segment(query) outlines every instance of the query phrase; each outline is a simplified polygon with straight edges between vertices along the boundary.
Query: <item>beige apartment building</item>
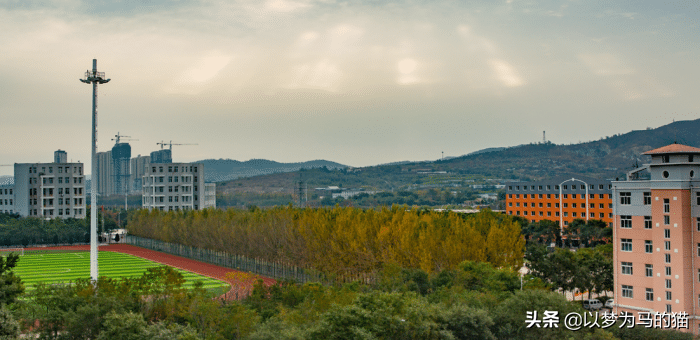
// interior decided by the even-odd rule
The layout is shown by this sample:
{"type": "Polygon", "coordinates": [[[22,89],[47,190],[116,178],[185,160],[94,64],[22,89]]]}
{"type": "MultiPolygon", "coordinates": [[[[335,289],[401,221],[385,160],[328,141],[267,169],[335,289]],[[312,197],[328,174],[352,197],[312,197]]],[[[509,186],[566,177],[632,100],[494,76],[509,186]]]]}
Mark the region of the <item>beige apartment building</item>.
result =
{"type": "Polygon", "coordinates": [[[615,302],[614,313],[629,312],[636,316],[640,312],[677,313],[684,312],[689,314],[689,330],[696,334],[700,332],[700,149],[675,143],[643,153],[651,156],[651,163],[628,173],[627,180],[613,182],[614,246],[614,292],[615,302]],[[638,180],[638,175],[643,170],[649,171],[650,179],[638,180]]]}
{"type": "Polygon", "coordinates": [[[199,163],[150,163],[146,170],[142,180],[143,185],[142,190],[143,194],[142,199],[143,208],[150,209],[157,209],[163,211],[199,210],[215,206],[215,200],[211,200],[212,192],[215,188],[214,183],[204,183],[204,165],[199,163]]]}

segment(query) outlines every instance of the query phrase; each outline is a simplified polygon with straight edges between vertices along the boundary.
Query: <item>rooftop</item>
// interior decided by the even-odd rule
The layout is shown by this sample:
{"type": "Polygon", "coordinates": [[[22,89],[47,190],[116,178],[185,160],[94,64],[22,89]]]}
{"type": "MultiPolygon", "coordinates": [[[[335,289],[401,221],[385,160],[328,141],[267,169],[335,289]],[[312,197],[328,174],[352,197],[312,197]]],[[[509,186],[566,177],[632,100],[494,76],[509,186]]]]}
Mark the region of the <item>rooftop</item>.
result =
{"type": "Polygon", "coordinates": [[[648,151],[642,154],[647,155],[669,154],[686,153],[696,153],[700,154],[700,148],[693,147],[675,143],[666,146],[648,151]]]}

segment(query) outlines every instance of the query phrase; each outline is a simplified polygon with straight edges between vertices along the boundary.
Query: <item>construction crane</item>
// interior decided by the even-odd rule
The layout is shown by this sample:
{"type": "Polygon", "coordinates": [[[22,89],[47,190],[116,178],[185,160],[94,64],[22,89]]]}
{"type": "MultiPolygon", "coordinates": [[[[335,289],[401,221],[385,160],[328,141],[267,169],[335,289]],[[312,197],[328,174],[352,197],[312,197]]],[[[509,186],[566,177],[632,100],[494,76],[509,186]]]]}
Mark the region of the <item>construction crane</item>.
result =
{"type": "Polygon", "coordinates": [[[172,139],[169,143],[164,143],[166,142],[162,141],[156,144],[161,146],[161,150],[163,150],[165,145],[167,145],[169,146],[169,150],[172,150],[172,146],[175,145],[199,145],[196,143],[172,143],[172,139]]]}
{"type": "Polygon", "coordinates": [[[110,140],[116,141],[116,144],[119,144],[121,139],[123,138],[126,140],[134,141],[138,141],[138,139],[133,139],[129,137],[131,136],[120,135],[118,131],[117,135],[115,135],[116,138],[110,140]],[[126,137],[128,138],[124,138],[125,137],[126,137]]]}

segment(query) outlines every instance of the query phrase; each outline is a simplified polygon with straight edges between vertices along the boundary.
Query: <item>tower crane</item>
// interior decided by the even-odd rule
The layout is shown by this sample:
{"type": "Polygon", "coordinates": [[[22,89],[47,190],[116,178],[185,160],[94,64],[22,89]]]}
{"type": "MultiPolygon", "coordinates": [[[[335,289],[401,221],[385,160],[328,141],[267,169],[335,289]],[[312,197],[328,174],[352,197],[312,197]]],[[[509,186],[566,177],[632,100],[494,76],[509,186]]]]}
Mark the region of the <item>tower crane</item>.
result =
{"type": "Polygon", "coordinates": [[[196,143],[172,143],[172,139],[169,143],[165,143],[164,141],[157,143],[156,144],[161,146],[161,150],[163,150],[164,146],[167,145],[168,145],[170,150],[172,150],[172,146],[175,145],[199,145],[196,143]]]}
{"type": "Polygon", "coordinates": [[[123,139],[133,141],[138,141],[138,139],[133,139],[129,137],[131,136],[120,135],[118,131],[117,135],[114,136],[117,137],[110,140],[116,141],[116,144],[120,143],[120,140],[123,139]],[[126,137],[128,138],[124,138],[125,137],[126,137]]]}

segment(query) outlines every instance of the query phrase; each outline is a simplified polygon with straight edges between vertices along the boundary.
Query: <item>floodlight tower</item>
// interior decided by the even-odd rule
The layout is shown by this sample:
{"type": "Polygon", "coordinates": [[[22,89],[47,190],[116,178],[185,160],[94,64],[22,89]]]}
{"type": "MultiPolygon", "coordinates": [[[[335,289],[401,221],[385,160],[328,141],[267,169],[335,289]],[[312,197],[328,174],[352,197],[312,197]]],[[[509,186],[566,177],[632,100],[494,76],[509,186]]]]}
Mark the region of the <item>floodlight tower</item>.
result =
{"type": "Polygon", "coordinates": [[[90,251],[90,271],[93,282],[96,282],[98,278],[98,256],[97,233],[97,183],[96,179],[97,175],[97,162],[96,158],[97,140],[97,85],[107,83],[111,79],[105,79],[105,72],[97,72],[97,62],[94,58],[92,71],[86,71],[85,75],[85,79],[80,79],[81,82],[93,85],[92,108],[92,146],[91,169],[91,218],[90,251]]]}

